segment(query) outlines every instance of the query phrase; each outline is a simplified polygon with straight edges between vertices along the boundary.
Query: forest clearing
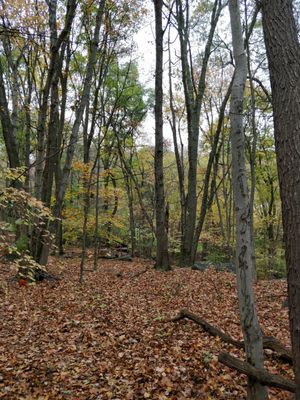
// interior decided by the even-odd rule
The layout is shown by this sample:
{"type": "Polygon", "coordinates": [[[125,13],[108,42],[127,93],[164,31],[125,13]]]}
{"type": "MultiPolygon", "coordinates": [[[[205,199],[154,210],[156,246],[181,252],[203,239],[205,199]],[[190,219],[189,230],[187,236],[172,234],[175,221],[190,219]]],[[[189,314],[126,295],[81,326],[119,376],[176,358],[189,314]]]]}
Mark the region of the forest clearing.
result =
{"type": "MultiPolygon", "coordinates": [[[[221,364],[217,357],[222,350],[244,359],[244,352],[207,333],[195,323],[185,319],[175,322],[170,321],[182,309],[188,309],[236,339],[242,339],[238,310],[235,275],[210,268],[203,272],[179,268],[166,272],[158,272],[153,269],[153,262],[136,258],[133,262],[122,262],[115,260],[101,260],[98,272],[86,272],[86,279],[83,285],[78,284],[80,259],[74,255],[73,258],[50,258],[49,270],[63,279],[57,282],[47,282],[32,286],[20,286],[17,282],[8,284],[6,291],[1,291],[0,360],[0,399],[79,400],[106,400],[171,399],[175,400],[204,399],[241,399],[246,396],[247,378],[221,364]]],[[[286,295],[286,280],[259,281],[255,288],[259,318],[264,334],[274,336],[286,345],[290,346],[287,308],[282,306],[286,295]]],[[[272,350],[265,350],[265,368],[270,372],[292,378],[292,371],[289,365],[274,358],[272,350]]],[[[294,398],[289,393],[278,389],[269,389],[269,398],[278,400],[294,398]]],[[[8,264],[1,264],[1,282],[11,274],[8,264]]]]}

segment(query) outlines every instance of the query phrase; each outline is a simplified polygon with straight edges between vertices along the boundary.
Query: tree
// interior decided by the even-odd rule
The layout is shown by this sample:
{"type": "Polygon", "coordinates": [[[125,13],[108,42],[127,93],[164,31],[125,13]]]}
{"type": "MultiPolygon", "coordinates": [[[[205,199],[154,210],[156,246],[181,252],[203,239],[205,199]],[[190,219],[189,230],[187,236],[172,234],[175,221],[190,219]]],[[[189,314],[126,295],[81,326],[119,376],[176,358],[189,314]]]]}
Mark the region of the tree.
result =
{"type": "Polygon", "coordinates": [[[214,0],[212,7],[210,26],[206,44],[202,61],[202,67],[198,80],[195,79],[196,74],[192,64],[191,50],[189,33],[190,31],[190,6],[189,1],[176,0],[176,18],[177,22],[181,53],[181,58],[182,80],[183,84],[187,117],[188,141],[188,186],[184,209],[185,217],[182,219],[185,223],[183,230],[181,257],[181,266],[189,266],[194,262],[193,245],[195,248],[195,232],[197,212],[197,169],[199,138],[199,122],[202,107],[206,84],[206,75],[212,47],[214,34],[222,9],[222,1],[218,0],[214,0]]]}
{"type": "Polygon", "coordinates": [[[68,147],[66,154],[66,158],[62,172],[60,182],[57,182],[56,193],[56,201],[54,209],[54,214],[57,218],[61,218],[64,200],[69,181],[70,173],[72,167],[72,163],[78,139],[79,131],[84,113],[85,110],[89,105],[90,94],[94,69],[97,61],[97,56],[98,46],[100,39],[100,31],[105,10],[106,0],[99,0],[98,7],[96,13],[96,18],[93,35],[90,45],[84,81],[82,91],[75,114],[75,119],[73,124],[68,147]]]}
{"type": "Polygon", "coordinates": [[[300,146],[300,127],[299,123],[300,105],[300,48],[297,28],[293,14],[293,0],[261,0],[263,27],[271,81],[275,142],[282,208],[283,228],[284,232],[287,270],[289,314],[293,355],[293,366],[295,374],[296,392],[296,399],[300,399],[300,264],[300,180],[299,176],[300,166],[299,150],[300,146]]]}
{"type": "Polygon", "coordinates": [[[1,59],[0,62],[0,117],[2,126],[2,130],[4,138],[10,166],[12,168],[16,168],[20,166],[19,156],[18,152],[17,143],[16,133],[13,126],[10,115],[9,111],[8,104],[4,82],[3,75],[3,69],[1,59]]]}
{"type": "MultiPolygon", "coordinates": [[[[252,285],[251,228],[249,199],[245,161],[245,139],[243,123],[243,107],[244,93],[247,76],[247,63],[242,32],[239,5],[239,0],[229,0],[229,6],[231,27],[234,58],[235,62],[235,72],[232,89],[230,111],[232,156],[232,170],[233,182],[234,204],[236,224],[236,257],[237,279],[238,295],[240,315],[241,322],[245,344],[245,349],[248,362],[255,367],[259,368],[263,368],[263,348],[262,333],[259,324],[255,307],[254,296],[252,285]]],[[[267,392],[266,387],[248,377],[248,391],[247,398],[255,400],[267,398],[267,392]]]]}
{"type": "MultiPolygon", "coordinates": [[[[45,158],[45,146],[48,105],[50,91],[52,86],[52,112],[54,108],[54,115],[52,114],[52,120],[50,125],[55,125],[54,132],[58,124],[57,119],[57,114],[56,110],[58,99],[57,88],[55,88],[57,85],[55,78],[59,72],[60,67],[59,58],[59,51],[63,43],[69,35],[75,15],[77,4],[75,0],[68,0],[66,11],[65,24],[59,35],[57,35],[57,0],[48,2],[49,14],[49,24],[51,35],[50,58],[46,81],[42,93],[42,100],[39,112],[37,128],[37,149],[35,179],[35,195],[37,199],[42,199],[42,194],[45,184],[43,188],[43,179],[48,181],[47,192],[49,187],[51,193],[52,183],[53,168],[48,164],[43,178],[43,162],[45,158]],[[53,80],[54,82],[54,88],[52,85],[53,80]]],[[[48,147],[49,151],[52,150],[53,140],[52,133],[51,138],[48,142],[48,147]]],[[[44,196],[45,201],[50,196],[44,196]]]]}
{"type": "Polygon", "coordinates": [[[156,258],[156,269],[163,270],[170,270],[168,250],[168,236],[166,226],[165,198],[164,189],[163,156],[163,37],[164,33],[162,25],[162,12],[163,0],[154,0],[155,15],[156,49],[155,87],[155,162],[154,166],[155,170],[155,197],[156,201],[155,205],[156,211],[156,241],[157,245],[156,258]]]}

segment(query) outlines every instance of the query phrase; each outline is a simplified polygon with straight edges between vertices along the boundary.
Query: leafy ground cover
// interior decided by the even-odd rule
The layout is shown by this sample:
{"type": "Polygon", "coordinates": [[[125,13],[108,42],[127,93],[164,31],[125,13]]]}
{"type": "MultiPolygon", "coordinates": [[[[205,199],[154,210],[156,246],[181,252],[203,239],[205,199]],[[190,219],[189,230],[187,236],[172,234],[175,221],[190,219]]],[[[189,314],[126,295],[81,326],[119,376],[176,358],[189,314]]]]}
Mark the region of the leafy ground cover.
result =
{"type": "MultiPolygon", "coordinates": [[[[244,399],[246,394],[246,378],[217,362],[217,356],[222,349],[243,358],[243,352],[211,336],[191,321],[183,320],[174,323],[169,320],[183,307],[192,311],[237,339],[242,339],[239,323],[234,275],[210,269],[204,272],[176,268],[171,273],[154,272],[150,261],[119,262],[115,260],[101,260],[97,273],[86,272],[84,285],[78,284],[79,266],[79,257],[71,258],[51,258],[49,270],[63,278],[58,282],[42,283],[35,286],[20,286],[16,283],[1,286],[0,323],[0,399],[132,400],[147,399],[172,400],[207,399],[244,399]]],[[[262,281],[257,284],[256,291],[260,320],[265,334],[275,336],[289,346],[287,309],[281,305],[286,295],[286,282],[279,281],[262,281]]],[[[266,351],[265,365],[268,371],[292,378],[292,372],[290,366],[275,361],[270,351],[266,351]]],[[[270,399],[292,399],[291,394],[273,388],[270,392],[270,399]]],[[[0,264],[1,283],[11,274],[8,264],[0,264]]]]}

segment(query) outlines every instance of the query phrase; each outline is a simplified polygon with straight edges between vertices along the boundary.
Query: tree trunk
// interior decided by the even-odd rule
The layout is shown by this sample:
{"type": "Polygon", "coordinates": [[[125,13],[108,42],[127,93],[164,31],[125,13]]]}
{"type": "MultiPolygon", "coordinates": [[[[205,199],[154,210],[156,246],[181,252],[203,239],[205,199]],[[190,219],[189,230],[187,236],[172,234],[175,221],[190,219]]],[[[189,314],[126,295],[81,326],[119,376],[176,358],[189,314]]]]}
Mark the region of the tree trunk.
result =
{"type": "Polygon", "coordinates": [[[93,264],[93,271],[97,271],[98,263],[98,259],[99,237],[99,222],[100,196],[100,153],[100,133],[99,131],[98,138],[98,146],[96,158],[96,188],[95,209],[95,220],[94,239],[94,243],[93,264]]]}
{"type": "Polygon", "coordinates": [[[67,150],[66,159],[59,184],[59,186],[56,191],[56,204],[54,210],[54,215],[60,219],[62,211],[64,199],[68,184],[74,155],[79,133],[79,130],[84,112],[89,102],[90,93],[94,68],[97,60],[97,54],[100,32],[106,1],[107,0],[102,0],[98,6],[98,9],[96,17],[96,22],[87,64],[86,73],[81,96],[78,107],[76,111],[75,118],[67,150]]]}
{"type": "Polygon", "coordinates": [[[180,220],[181,242],[181,249],[180,253],[183,254],[183,239],[185,230],[186,220],[185,205],[186,197],[184,184],[185,182],[185,174],[183,158],[183,145],[180,134],[180,119],[177,126],[176,117],[176,111],[174,105],[173,87],[172,80],[172,65],[170,39],[170,30],[169,32],[168,44],[169,66],[169,103],[171,115],[169,119],[169,123],[172,131],[174,150],[176,162],[177,171],[178,179],[178,186],[180,197],[180,220]],[[181,149],[179,150],[177,135],[179,135],[181,149]]]}
{"type": "Polygon", "coordinates": [[[20,166],[19,156],[18,152],[17,141],[10,116],[4,81],[3,76],[3,70],[1,60],[0,62],[0,117],[2,126],[2,130],[5,144],[7,152],[9,163],[10,168],[16,168],[20,166]]]}
{"type": "Polygon", "coordinates": [[[26,93],[24,109],[25,115],[25,158],[26,174],[25,179],[24,188],[28,193],[30,190],[30,160],[31,138],[31,123],[32,125],[31,116],[31,105],[33,85],[31,73],[29,64],[25,59],[26,67],[27,84],[28,86],[27,93],[24,90],[24,95],[26,93]]]}
{"type": "MultiPolygon", "coordinates": [[[[45,85],[43,89],[42,100],[38,116],[37,135],[37,151],[36,160],[35,183],[35,195],[37,199],[41,199],[42,193],[43,171],[43,162],[45,154],[45,134],[49,95],[52,81],[57,70],[57,59],[59,55],[59,50],[63,42],[69,34],[75,14],[77,3],[75,0],[68,0],[66,18],[64,27],[54,44],[52,41],[53,39],[53,31],[51,35],[51,48],[50,63],[45,85]]],[[[57,0],[49,1],[49,25],[51,29],[57,23],[56,16],[57,0]]]]}
{"type": "MultiPolygon", "coordinates": [[[[61,52],[56,55],[53,67],[53,74],[50,89],[50,113],[47,132],[46,153],[45,161],[43,162],[44,166],[42,173],[42,188],[40,196],[43,203],[49,208],[51,207],[52,187],[53,187],[54,175],[57,167],[56,165],[59,161],[60,148],[62,139],[59,137],[63,132],[60,128],[60,124],[59,105],[60,101],[59,90],[59,78],[63,64],[66,47],[66,42],[63,42],[61,48],[61,52]]],[[[49,252],[51,245],[50,240],[43,244],[40,236],[44,234],[41,231],[36,239],[38,240],[37,253],[34,257],[36,261],[43,265],[47,264],[49,252]]],[[[51,35],[51,48],[55,47],[58,39],[56,15],[56,8],[50,11],[49,24],[51,35]]],[[[50,224],[50,230],[55,231],[57,222],[56,222],[50,224]]],[[[50,3],[51,7],[55,6],[55,2],[50,3]]]]}
{"type": "Polygon", "coordinates": [[[222,102],[220,109],[217,127],[216,130],[206,169],[203,187],[202,201],[201,204],[200,213],[193,240],[192,245],[192,263],[194,264],[196,257],[198,244],[199,240],[203,227],[209,203],[209,185],[211,178],[211,173],[213,168],[213,164],[217,154],[219,140],[223,125],[226,107],[229,99],[232,87],[232,80],[229,85],[225,96],[222,102]]]}
{"type": "Polygon", "coordinates": [[[155,192],[156,228],[156,241],[157,245],[156,250],[156,263],[155,268],[158,270],[170,270],[168,247],[168,235],[166,230],[165,215],[165,201],[164,184],[163,161],[163,41],[162,12],[163,0],[154,0],[155,17],[156,47],[156,58],[155,81],[155,162],[154,166],[155,172],[155,192]]]}
{"type": "MultiPolygon", "coordinates": [[[[55,198],[57,198],[57,194],[59,190],[61,184],[62,174],[61,164],[62,148],[63,136],[65,121],[65,117],[67,101],[67,87],[69,76],[71,56],[72,55],[71,51],[70,40],[66,44],[66,48],[65,67],[60,76],[61,89],[60,116],[59,127],[59,131],[57,137],[57,147],[60,151],[56,155],[54,159],[55,167],[55,198]]],[[[55,243],[57,248],[58,254],[62,255],[64,253],[63,246],[63,228],[62,219],[60,218],[54,222],[55,238],[55,243]]]]}
{"type": "MultiPolygon", "coordinates": [[[[229,0],[229,6],[234,57],[235,63],[235,73],[232,90],[230,111],[231,133],[232,155],[232,168],[236,226],[236,255],[237,277],[238,297],[241,323],[243,332],[247,362],[257,368],[263,369],[264,365],[263,360],[263,344],[262,333],[259,324],[255,307],[254,296],[252,285],[252,269],[250,215],[249,200],[245,162],[245,141],[243,123],[243,105],[244,93],[247,75],[247,63],[243,40],[240,16],[239,4],[238,0],[229,0]]],[[[267,398],[267,389],[258,382],[249,377],[248,380],[248,391],[247,398],[255,400],[267,398]]]]}
{"type": "Polygon", "coordinates": [[[132,181],[126,172],[126,171],[122,164],[122,169],[124,178],[124,182],[127,196],[129,213],[129,219],[130,243],[131,243],[130,247],[130,251],[131,257],[135,257],[136,247],[135,221],[134,210],[133,194],[132,185],[132,181]]]}
{"type": "Polygon", "coordinates": [[[297,29],[293,14],[293,2],[289,0],[262,0],[263,27],[271,80],[274,121],[275,141],[282,207],[283,226],[285,238],[287,271],[288,279],[288,293],[289,313],[296,388],[296,399],[300,399],[300,245],[300,181],[299,177],[300,171],[300,158],[299,154],[300,144],[300,127],[299,123],[300,107],[300,48],[297,29]]]}
{"type": "Polygon", "coordinates": [[[211,17],[211,23],[202,61],[202,66],[200,76],[198,82],[194,82],[194,72],[190,62],[191,58],[189,42],[189,2],[185,0],[185,8],[182,0],[176,0],[176,14],[181,53],[181,59],[182,77],[187,115],[188,145],[188,182],[187,195],[185,201],[185,225],[182,240],[181,266],[190,266],[193,262],[193,243],[196,225],[197,205],[197,169],[199,136],[199,121],[206,85],[206,74],[211,51],[212,44],[215,31],[222,7],[220,0],[215,0],[213,6],[211,17]]]}
{"type": "Polygon", "coordinates": [[[240,372],[247,375],[249,379],[250,378],[261,383],[261,384],[282,389],[294,393],[295,391],[295,386],[294,382],[279,375],[275,375],[268,372],[263,369],[255,368],[251,365],[227,353],[223,352],[219,354],[218,359],[220,362],[230,367],[235,369],[240,372]]]}
{"type": "MultiPolygon", "coordinates": [[[[256,265],[255,242],[254,239],[254,206],[255,194],[256,172],[256,158],[257,138],[258,134],[256,124],[256,106],[254,86],[252,76],[251,64],[249,42],[249,29],[252,28],[248,26],[247,15],[248,11],[247,9],[247,5],[245,5],[246,34],[245,47],[247,54],[247,65],[249,80],[250,89],[251,113],[250,121],[252,136],[252,142],[250,145],[249,153],[250,175],[251,186],[250,187],[250,210],[251,232],[252,259],[252,275],[254,283],[257,280],[256,265]]],[[[256,19],[256,13],[255,16],[255,21],[256,19]]]]}

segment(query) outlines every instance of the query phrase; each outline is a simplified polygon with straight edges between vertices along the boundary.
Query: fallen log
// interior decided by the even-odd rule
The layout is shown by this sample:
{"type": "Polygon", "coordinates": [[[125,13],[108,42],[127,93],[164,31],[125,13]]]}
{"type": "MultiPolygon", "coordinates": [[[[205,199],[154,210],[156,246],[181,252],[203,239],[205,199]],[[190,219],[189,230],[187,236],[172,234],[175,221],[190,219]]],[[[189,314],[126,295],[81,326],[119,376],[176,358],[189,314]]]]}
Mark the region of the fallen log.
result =
{"type": "MultiPolygon", "coordinates": [[[[199,316],[185,309],[182,309],[177,316],[173,317],[171,321],[175,322],[185,318],[189,319],[193,321],[197,324],[201,326],[204,330],[214,336],[218,336],[226,343],[231,344],[238,348],[244,349],[244,341],[235,340],[233,338],[214,326],[210,324],[199,316]]],[[[282,344],[279,340],[272,336],[263,336],[263,348],[272,350],[277,353],[277,357],[286,362],[292,365],[292,354],[291,350],[282,344]]]]}
{"type": "Polygon", "coordinates": [[[48,281],[59,281],[62,279],[59,277],[55,276],[51,274],[45,270],[41,269],[35,271],[33,277],[34,275],[34,280],[35,282],[48,281]]]}
{"type": "Polygon", "coordinates": [[[279,340],[272,336],[263,336],[263,348],[272,350],[276,352],[278,357],[279,358],[284,361],[290,364],[294,363],[293,362],[292,355],[292,351],[281,343],[279,340]]]}
{"type": "Polygon", "coordinates": [[[274,387],[288,391],[294,393],[295,391],[295,383],[291,380],[278,375],[274,375],[270,373],[263,369],[259,369],[254,367],[248,363],[228,354],[228,353],[223,352],[218,355],[218,360],[225,365],[238,371],[258,381],[262,384],[266,386],[274,387]]]}
{"type": "Polygon", "coordinates": [[[121,261],[132,261],[132,257],[129,255],[119,255],[115,254],[113,255],[104,255],[97,257],[101,259],[105,259],[112,260],[110,259],[121,261]]]}
{"type": "Polygon", "coordinates": [[[219,337],[226,343],[232,344],[233,345],[238,348],[243,348],[244,346],[243,342],[234,339],[219,329],[210,324],[206,321],[197,315],[185,309],[182,309],[176,317],[172,318],[172,322],[175,322],[185,318],[189,319],[193,321],[199,325],[207,332],[214,336],[218,336],[219,337]]]}

